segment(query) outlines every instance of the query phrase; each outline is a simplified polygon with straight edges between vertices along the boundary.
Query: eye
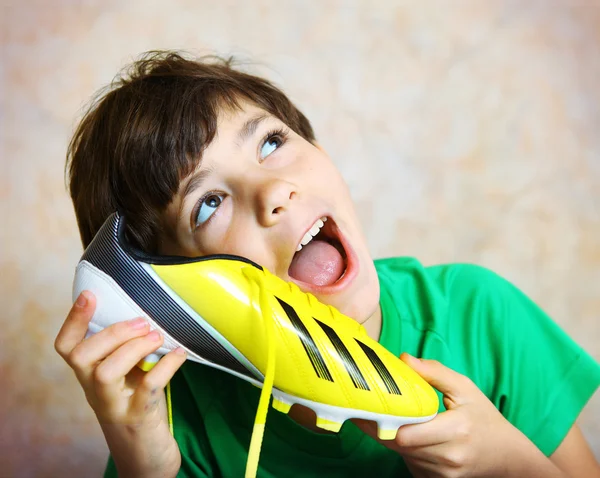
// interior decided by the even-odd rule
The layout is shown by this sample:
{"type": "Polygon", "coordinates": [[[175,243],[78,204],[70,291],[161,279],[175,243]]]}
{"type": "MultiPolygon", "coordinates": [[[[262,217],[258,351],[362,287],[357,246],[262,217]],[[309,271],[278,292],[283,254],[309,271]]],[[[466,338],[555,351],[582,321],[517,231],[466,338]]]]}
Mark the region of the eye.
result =
{"type": "Polygon", "coordinates": [[[283,145],[285,139],[282,132],[274,132],[270,133],[264,141],[262,146],[260,150],[260,159],[263,160],[268,156],[274,151],[283,145]]]}
{"type": "Polygon", "coordinates": [[[219,194],[214,193],[210,193],[201,199],[198,203],[195,223],[197,227],[205,223],[212,215],[217,209],[223,200],[223,196],[219,194]]]}

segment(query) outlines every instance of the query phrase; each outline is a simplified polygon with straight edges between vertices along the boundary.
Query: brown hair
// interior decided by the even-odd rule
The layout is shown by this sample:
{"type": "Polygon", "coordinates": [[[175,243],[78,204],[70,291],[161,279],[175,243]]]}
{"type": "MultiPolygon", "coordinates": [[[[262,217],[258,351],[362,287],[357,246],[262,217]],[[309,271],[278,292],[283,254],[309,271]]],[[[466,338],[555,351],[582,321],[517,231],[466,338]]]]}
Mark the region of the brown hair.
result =
{"type": "Polygon", "coordinates": [[[239,99],[248,100],[275,116],[308,141],[314,141],[314,133],[308,120],[279,89],[266,80],[234,69],[231,61],[215,57],[191,59],[173,51],[152,51],[146,53],[117,76],[107,88],[99,92],[80,122],[68,147],[66,168],[69,176],[69,185],[83,245],[87,247],[107,217],[117,210],[127,216],[130,240],[148,252],[156,253],[160,242],[161,214],[171,201],[182,179],[189,175],[200,161],[202,153],[216,135],[218,112],[224,108],[239,108],[239,99]]]}

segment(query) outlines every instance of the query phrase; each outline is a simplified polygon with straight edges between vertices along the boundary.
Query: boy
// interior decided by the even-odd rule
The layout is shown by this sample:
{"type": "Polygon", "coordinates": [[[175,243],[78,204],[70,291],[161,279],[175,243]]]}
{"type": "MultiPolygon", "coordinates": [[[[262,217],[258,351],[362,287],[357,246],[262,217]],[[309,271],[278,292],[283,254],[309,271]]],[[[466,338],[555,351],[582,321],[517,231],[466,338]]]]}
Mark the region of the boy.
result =
{"type": "MultiPolygon", "coordinates": [[[[287,281],[292,281],[363,325],[370,336],[408,363],[443,395],[441,413],[429,423],[402,427],[393,441],[378,443],[372,422],[346,422],[339,434],[321,433],[310,410],[295,405],[287,416],[274,410],[269,411],[258,476],[520,476],[600,476],[598,465],[574,421],[600,382],[600,367],[517,289],[489,271],[473,266],[455,265],[424,268],[416,260],[399,258],[372,262],[344,180],[315,139],[310,123],[281,92],[265,80],[235,71],[226,61],[192,61],[170,52],[154,52],[140,60],[86,113],[69,147],[70,189],[83,242],[86,247],[108,215],[118,209],[128,218],[130,240],[148,252],[191,257],[225,253],[247,257],[287,281]],[[335,224],[340,234],[337,243],[307,238],[306,233],[322,217],[335,224]]],[[[242,476],[259,390],[232,376],[185,360],[185,353],[181,348],[168,354],[147,374],[134,365],[161,345],[163,339],[142,320],[120,323],[84,340],[95,302],[92,293],[81,294],[56,339],[56,349],[75,372],[100,423],[112,455],[106,476],[226,476],[242,476]],[[173,407],[173,436],[169,429],[164,389],[168,383],[173,407]]]]}

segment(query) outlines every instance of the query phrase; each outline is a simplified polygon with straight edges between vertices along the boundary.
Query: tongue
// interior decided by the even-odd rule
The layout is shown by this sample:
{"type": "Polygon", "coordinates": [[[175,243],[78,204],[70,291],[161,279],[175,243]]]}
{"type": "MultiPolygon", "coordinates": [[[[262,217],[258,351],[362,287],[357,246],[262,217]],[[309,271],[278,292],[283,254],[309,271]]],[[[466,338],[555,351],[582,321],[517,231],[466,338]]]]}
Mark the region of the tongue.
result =
{"type": "Polygon", "coordinates": [[[327,242],[321,240],[313,239],[310,243],[303,247],[301,251],[296,253],[291,264],[289,271],[290,276],[298,280],[319,286],[331,285],[339,279],[344,270],[344,261],[340,253],[335,247],[327,242]]]}

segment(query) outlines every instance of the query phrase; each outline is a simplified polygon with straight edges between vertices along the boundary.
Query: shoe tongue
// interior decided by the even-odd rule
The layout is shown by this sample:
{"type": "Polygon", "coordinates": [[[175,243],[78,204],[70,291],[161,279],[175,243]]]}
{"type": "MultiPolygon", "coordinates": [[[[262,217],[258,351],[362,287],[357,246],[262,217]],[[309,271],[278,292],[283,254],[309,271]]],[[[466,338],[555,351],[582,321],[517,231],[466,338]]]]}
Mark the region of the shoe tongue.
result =
{"type": "Polygon", "coordinates": [[[325,241],[321,240],[313,239],[310,243],[303,247],[302,250],[296,253],[289,269],[289,275],[295,279],[315,285],[322,286],[331,285],[339,279],[344,270],[344,261],[342,256],[334,246],[325,241]]]}

